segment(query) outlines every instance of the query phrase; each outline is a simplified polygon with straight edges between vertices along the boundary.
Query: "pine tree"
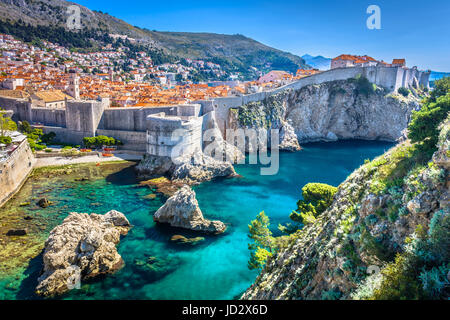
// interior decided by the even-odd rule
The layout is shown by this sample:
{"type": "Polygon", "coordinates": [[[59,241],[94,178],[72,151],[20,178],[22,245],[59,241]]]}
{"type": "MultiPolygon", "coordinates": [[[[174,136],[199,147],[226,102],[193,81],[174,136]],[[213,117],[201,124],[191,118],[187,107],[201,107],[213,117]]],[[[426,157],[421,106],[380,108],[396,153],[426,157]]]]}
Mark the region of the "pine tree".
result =
{"type": "Polygon", "coordinates": [[[272,256],[273,240],[272,233],[269,229],[270,221],[267,215],[263,211],[257,215],[256,219],[251,221],[251,225],[248,225],[249,229],[249,233],[248,237],[254,241],[248,244],[248,248],[251,252],[250,253],[250,259],[248,263],[249,269],[262,269],[266,262],[269,257],[272,256]]]}

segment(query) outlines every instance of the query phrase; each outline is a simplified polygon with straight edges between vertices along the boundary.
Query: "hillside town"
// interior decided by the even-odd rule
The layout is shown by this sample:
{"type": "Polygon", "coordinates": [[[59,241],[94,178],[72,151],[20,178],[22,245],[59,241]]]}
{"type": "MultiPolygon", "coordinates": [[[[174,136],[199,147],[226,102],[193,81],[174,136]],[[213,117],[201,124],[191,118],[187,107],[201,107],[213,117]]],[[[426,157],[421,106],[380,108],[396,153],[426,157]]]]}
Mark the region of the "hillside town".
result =
{"type": "MultiPolygon", "coordinates": [[[[272,90],[292,82],[322,72],[316,69],[298,69],[295,75],[284,71],[274,70],[260,76],[257,80],[244,82],[237,80],[237,76],[230,75],[226,81],[196,82],[191,80],[191,75],[200,72],[207,72],[219,76],[224,74],[220,65],[208,61],[185,59],[185,63],[167,63],[156,66],[146,52],[137,52],[138,59],[128,59],[125,53],[126,47],[114,48],[110,43],[97,52],[81,53],[43,40],[37,45],[23,42],[10,35],[0,33],[0,96],[33,100],[39,106],[50,108],[64,108],[65,101],[73,99],[94,100],[109,98],[111,107],[149,107],[186,104],[201,100],[237,96],[272,90]]],[[[331,60],[331,69],[364,66],[406,67],[405,59],[394,59],[391,64],[377,60],[367,55],[361,56],[343,54],[331,60]]]]}
{"type": "Polygon", "coordinates": [[[113,49],[111,45],[104,46],[101,51],[92,53],[79,53],[46,41],[42,41],[42,47],[22,42],[9,35],[0,34],[0,81],[2,88],[0,95],[15,98],[28,98],[36,101],[39,106],[54,108],[63,107],[66,99],[96,100],[100,97],[109,97],[112,107],[145,107],[184,104],[199,100],[206,100],[220,97],[237,96],[269,90],[318,72],[317,70],[298,70],[296,76],[284,71],[272,71],[255,81],[242,82],[237,80],[232,75],[228,81],[217,81],[209,83],[195,83],[188,79],[190,74],[200,72],[209,72],[219,76],[223,74],[220,65],[207,61],[185,59],[189,66],[179,63],[155,65],[145,52],[138,52],[139,59],[126,59],[123,48],[113,49]],[[80,89],[72,89],[71,82],[80,89]],[[128,62],[126,70],[120,67],[128,62]]]}

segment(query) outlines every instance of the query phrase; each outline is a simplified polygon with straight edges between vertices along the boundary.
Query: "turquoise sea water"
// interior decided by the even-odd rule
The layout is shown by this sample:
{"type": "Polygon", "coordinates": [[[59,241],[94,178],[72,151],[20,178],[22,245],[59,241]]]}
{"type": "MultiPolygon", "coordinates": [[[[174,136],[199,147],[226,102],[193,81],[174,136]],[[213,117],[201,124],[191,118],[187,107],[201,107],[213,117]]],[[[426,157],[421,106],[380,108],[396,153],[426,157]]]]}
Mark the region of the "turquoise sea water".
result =
{"type": "MultiPolygon", "coordinates": [[[[127,236],[123,237],[118,249],[126,264],[118,273],[82,285],[81,290],[75,290],[61,299],[233,299],[249,287],[256,277],[258,272],[248,270],[247,225],[263,209],[271,220],[273,232],[277,233],[277,224],[289,222],[289,214],[296,206],[302,186],[309,182],[322,182],[338,186],[355,169],[359,167],[368,158],[372,159],[391,147],[392,143],[360,141],[339,141],[341,142],[304,144],[302,152],[280,154],[280,172],[273,176],[259,176],[259,165],[240,165],[235,167],[242,178],[224,179],[206,183],[194,188],[205,218],[220,220],[228,224],[228,229],[222,236],[205,236],[206,240],[195,246],[184,246],[168,242],[172,235],[179,234],[190,237],[200,236],[184,230],[154,224],[151,215],[163,204],[164,198],[144,199],[150,189],[137,186],[132,169],[126,169],[101,180],[76,183],[70,187],[55,184],[49,194],[50,200],[56,200],[50,219],[54,225],[61,222],[67,212],[94,212],[102,214],[112,209],[123,212],[134,226],[127,236]],[[154,256],[158,262],[148,267],[138,262],[145,261],[154,256]]],[[[30,260],[27,267],[14,277],[0,277],[0,299],[36,299],[33,293],[42,263],[42,256],[30,260]]]]}

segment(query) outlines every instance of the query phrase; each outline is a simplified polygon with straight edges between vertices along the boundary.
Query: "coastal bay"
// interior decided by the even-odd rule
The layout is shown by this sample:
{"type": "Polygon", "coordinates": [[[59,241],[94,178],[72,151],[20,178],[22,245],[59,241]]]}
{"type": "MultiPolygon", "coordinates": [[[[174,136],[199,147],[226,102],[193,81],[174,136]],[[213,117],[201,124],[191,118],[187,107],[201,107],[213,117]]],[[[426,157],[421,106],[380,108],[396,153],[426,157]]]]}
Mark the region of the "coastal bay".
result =
{"type": "Polygon", "coordinates": [[[300,197],[300,190],[307,182],[321,182],[338,185],[367,159],[372,159],[391,147],[392,143],[369,141],[341,141],[330,143],[318,143],[304,144],[303,151],[295,153],[280,153],[280,172],[274,176],[259,176],[259,165],[237,165],[236,170],[242,178],[222,179],[204,183],[194,188],[202,211],[211,219],[218,219],[227,224],[228,230],[220,236],[201,235],[206,239],[193,246],[169,242],[172,236],[181,235],[189,238],[198,237],[198,233],[155,224],[151,215],[164,204],[165,198],[148,188],[139,186],[133,170],[134,162],[103,163],[99,166],[90,164],[38,169],[14,198],[1,209],[0,292],[0,299],[25,299],[36,298],[33,292],[42,266],[41,252],[50,230],[62,221],[70,211],[103,214],[113,209],[124,213],[133,226],[128,235],[119,243],[118,249],[125,262],[123,269],[111,276],[83,284],[80,290],[75,290],[60,298],[67,299],[231,299],[241,294],[254,280],[257,274],[247,269],[248,252],[247,225],[263,209],[271,219],[271,228],[276,234],[278,223],[289,223],[289,214],[300,197]],[[27,236],[6,237],[5,232],[12,228],[26,228],[27,236]],[[44,209],[34,205],[40,198],[46,198],[53,204],[44,209]]]}

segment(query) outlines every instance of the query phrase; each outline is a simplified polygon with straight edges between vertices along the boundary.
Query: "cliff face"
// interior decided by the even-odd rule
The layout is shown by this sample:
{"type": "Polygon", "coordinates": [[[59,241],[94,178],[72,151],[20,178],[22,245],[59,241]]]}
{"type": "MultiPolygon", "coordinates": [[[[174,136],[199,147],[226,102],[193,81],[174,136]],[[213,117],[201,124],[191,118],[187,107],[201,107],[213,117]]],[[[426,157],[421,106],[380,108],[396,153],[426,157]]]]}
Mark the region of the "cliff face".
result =
{"type": "Polygon", "coordinates": [[[373,161],[367,163],[353,173],[339,187],[331,206],[313,223],[285,239],[275,255],[270,259],[254,284],[243,295],[242,299],[370,299],[375,298],[390,299],[407,292],[406,298],[427,298],[430,292],[439,292],[440,297],[447,296],[450,282],[448,278],[450,258],[450,211],[449,206],[450,190],[449,168],[450,117],[442,125],[438,149],[432,157],[421,150],[419,146],[406,141],[398,145],[373,161]]]}
{"type": "Polygon", "coordinates": [[[322,84],[307,86],[298,90],[287,90],[272,96],[261,102],[250,103],[239,108],[230,110],[230,128],[263,127],[281,129],[287,123],[292,126],[300,143],[316,141],[330,141],[340,139],[358,139],[394,141],[402,136],[402,131],[407,127],[412,110],[419,109],[419,99],[415,91],[406,98],[397,94],[389,94],[382,88],[377,87],[363,79],[352,79],[327,82],[322,84]]]}

